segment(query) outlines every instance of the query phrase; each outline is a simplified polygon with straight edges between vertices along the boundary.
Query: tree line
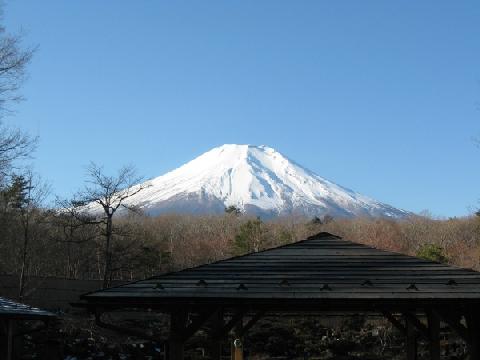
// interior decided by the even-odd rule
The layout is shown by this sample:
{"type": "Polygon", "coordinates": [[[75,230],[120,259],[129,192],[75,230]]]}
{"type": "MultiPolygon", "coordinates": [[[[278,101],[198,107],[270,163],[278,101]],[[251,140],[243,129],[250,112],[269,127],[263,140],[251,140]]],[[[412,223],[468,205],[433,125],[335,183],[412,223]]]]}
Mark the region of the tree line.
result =
{"type": "Polygon", "coordinates": [[[222,215],[201,216],[172,214],[151,217],[136,211],[111,218],[111,223],[107,225],[109,215],[104,214],[96,217],[83,217],[72,207],[61,211],[36,207],[29,197],[29,182],[27,188],[17,185],[23,192],[16,193],[10,209],[2,207],[1,215],[0,273],[18,274],[20,279],[20,290],[28,281],[28,276],[51,276],[75,279],[102,279],[107,287],[112,280],[134,280],[169,271],[177,270],[293,242],[322,231],[327,231],[345,238],[379,248],[417,256],[479,270],[480,248],[479,221],[477,216],[439,220],[417,216],[401,220],[361,218],[351,219],[330,219],[326,221],[290,216],[267,221],[237,213],[226,213],[222,215]]]}

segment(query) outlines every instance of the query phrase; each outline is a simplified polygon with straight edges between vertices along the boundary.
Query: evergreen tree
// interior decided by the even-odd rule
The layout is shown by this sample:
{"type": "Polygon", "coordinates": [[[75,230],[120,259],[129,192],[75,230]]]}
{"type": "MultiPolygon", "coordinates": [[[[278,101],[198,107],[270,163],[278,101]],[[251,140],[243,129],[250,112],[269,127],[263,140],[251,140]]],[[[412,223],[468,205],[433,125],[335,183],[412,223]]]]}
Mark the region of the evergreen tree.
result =
{"type": "Polygon", "coordinates": [[[253,220],[249,220],[245,223],[241,225],[238,233],[235,237],[235,243],[234,241],[235,248],[238,253],[243,253],[256,252],[260,251],[262,243],[264,239],[266,232],[265,226],[259,217],[253,220]]]}
{"type": "Polygon", "coordinates": [[[243,212],[238,207],[234,205],[231,205],[225,208],[225,213],[230,214],[239,215],[243,212]]]}

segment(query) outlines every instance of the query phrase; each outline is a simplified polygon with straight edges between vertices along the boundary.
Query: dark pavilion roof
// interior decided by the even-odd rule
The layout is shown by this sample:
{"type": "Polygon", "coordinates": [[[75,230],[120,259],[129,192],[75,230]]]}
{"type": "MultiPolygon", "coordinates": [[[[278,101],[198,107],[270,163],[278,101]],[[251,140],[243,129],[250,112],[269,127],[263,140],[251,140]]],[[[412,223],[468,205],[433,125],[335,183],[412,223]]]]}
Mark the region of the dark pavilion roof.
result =
{"type": "Polygon", "coordinates": [[[83,295],[82,299],[91,304],[106,302],[113,304],[167,304],[220,302],[232,304],[236,303],[251,304],[268,301],[272,303],[284,301],[297,304],[309,301],[319,305],[323,302],[333,304],[340,300],[377,301],[443,300],[449,303],[453,300],[480,301],[480,273],[396,253],[384,251],[342,239],[329,233],[321,233],[305,240],[275,248],[158,276],[112,288],[83,295]]]}
{"type": "Polygon", "coordinates": [[[0,298],[0,319],[4,318],[13,319],[21,319],[30,320],[52,318],[56,316],[56,315],[47,311],[43,310],[21,303],[1,297],[0,298]]]}

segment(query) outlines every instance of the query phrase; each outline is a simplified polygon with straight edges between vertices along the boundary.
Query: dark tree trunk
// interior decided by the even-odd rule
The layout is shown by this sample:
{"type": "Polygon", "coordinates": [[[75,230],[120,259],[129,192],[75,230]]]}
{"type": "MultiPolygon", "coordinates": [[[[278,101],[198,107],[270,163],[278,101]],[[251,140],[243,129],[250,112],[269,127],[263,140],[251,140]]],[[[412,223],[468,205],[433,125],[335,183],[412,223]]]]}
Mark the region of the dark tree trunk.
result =
{"type": "Polygon", "coordinates": [[[105,237],[106,242],[105,243],[105,264],[104,271],[103,288],[109,288],[111,281],[111,246],[112,230],[112,226],[113,214],[109,213],[107,217],[105,237]]]}
{"type": "Polygon", "coordinates": [[[19,281],[19,286],[18,297],[21,302],[24,296],[25,282],[26,275],[27,269],[28,247],[29,233],[29,215],[27,212],[24,225],[24,234],[22,253],[22,260],[20,276],[19,281]]]}

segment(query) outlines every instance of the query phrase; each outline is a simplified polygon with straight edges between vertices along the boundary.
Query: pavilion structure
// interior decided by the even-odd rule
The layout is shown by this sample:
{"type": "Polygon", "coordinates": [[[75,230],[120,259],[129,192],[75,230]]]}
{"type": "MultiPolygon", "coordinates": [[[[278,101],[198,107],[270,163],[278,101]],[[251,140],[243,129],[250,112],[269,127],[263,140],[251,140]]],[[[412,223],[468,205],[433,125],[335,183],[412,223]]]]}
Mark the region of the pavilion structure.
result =
{"type": "Polygon", "coordinates": [[[115,324],[107,324],[102,319],[102,314],[121,309],[149,309],[170,313],[169,360],[184,359],[184,345],[195,332],[208,323],[210,334],[212,359],[221,359],[220,341],[233,331],[235,335],[234,359],[242,358],[241,339],[258,320],[265,316],[280,316],[292,314],[355,313],[382,315],[406,336],[406,359],[417,359],[417,340],[421,337],[427,341],[431,360],[440,360],[440,323],[446,324],[468,344],[471,360],[480,360],[480,272],[473,271],[374,248],[349,241],[328,233],[320,233],[305,240],[275,248],[158,276],[112,288],[86,294],[81,297],[85,306],[95,313],[99,324],[106,327],[115,328],[115,324]]]}
{"type": "Polygon", "coordinates": [[[19,324],[28,321],[41,321],[44,325],[39,328],[32,328],[27,331],[30,332],[37,331],[47,327],[49,322],[57,317],[55,314],[21,303],[8,299],[0,297],[0,360],[11,360],[15,358],[15,338],[24,334],[16,332],[19,324]]]}

